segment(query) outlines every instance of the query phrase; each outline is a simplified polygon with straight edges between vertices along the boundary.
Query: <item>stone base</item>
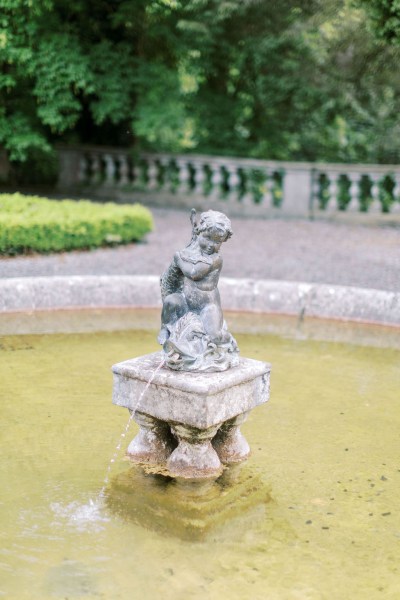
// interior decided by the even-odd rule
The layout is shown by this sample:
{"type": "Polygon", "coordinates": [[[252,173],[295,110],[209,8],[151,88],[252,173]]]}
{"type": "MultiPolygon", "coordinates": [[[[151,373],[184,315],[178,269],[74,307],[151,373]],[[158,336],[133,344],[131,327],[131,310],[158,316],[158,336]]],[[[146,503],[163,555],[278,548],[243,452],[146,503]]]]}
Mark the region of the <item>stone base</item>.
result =
{"type": "Polygon", "coordinates": [[[221,373],[177,373],[160,366],[163,359],[161,352],[117,364],[113,367],[114,377],[113,403],[130,409],[140,427],[139,433],[129,445],[127,454],[134,463],[149,465],[175,478],[194,479],[214,479],[220,476],[225,465],[244,461],[250,454],[249,446],[239,428],[251,410],[269,399],[270,365],[254,360],[241,358],[238,366],[221,373]]]}
{"type": "Polygon", "coordinates": [[[250,447],[240,430],[239,427],[246,419],[248,413],[244,413],[225,422],[221,426],[212,442],[213,446],[217,453],[222,463],[227,464],[242,462],[247,459],[250,454],[250,447]]]}
{"type": "Polygon", "coordinates": [[[165,463],[176,447],[177,443],[171,432],[167,424],[141,412],[135,410],[134,418],[140,427],[139,432],[129,445],[127,450],[127,454],[133,462],[140,463],[147,463],[152,465],[165,463]]]}

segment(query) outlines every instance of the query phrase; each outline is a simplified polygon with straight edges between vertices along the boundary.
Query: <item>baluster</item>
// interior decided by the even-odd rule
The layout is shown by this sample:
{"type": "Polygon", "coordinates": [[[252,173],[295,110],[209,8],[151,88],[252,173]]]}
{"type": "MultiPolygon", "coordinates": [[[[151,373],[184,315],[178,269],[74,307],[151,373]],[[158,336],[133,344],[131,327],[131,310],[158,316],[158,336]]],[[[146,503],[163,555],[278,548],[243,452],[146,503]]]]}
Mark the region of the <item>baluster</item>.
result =
{"type": "Polygon", "coordinates": [[[246,193],[246,182],[247,184],[246,174],[243,168],[241,167],[237,170],[239,178],[238,193],[237,200],[243,205],[244,201],[246,193]]]}
{"type": "Polygon", "coordinates": [[[380,176],[376,174],[372,174],[368,176],[372,184],[370,191],[371,202],[368,208],[368,213],[374,213],[381,212],[382,209],[379,197],[379,184],[380,176]]]}
{"type": "Polygon", "coordinates": [[[88,183],[88,160],[86,155],[82,154],[79,159],[78,181],[80,183],[84,183],[84,184],[88,183]]]}
{"type": "Polygon", "coordinates": [[[247,169],[245,172],[245,180],[244,193],[241,199],[241,203],[245,206],[250,206],[254,205],[254,201],[253,178],[253,170],[247,169]]]}
{"type": "Polygon", "coordinates": [[[273,197],[273,192],[275,181],[274,183],[273,171],[269,169],[265,171],[266,175],[265,185],[265,194],[261,200],[261,203],[271,208],[274,208],[273,197]]]}
{"type": "Polygon", "coordinates": [[[240,178],[237,171],[237,167],[233,165],[228,165],[226,166],[227,176],[227,182],[229,190],[228,194],[232,197],[234,193],[238,194],[238,187],[240,183],[240,178]]]}
{"type": "Polygon", "coordinates": [[[102,179],[101,174],[101,164],[100,157],[97,153],[93,153],[90,155],[91,161],[91,162],[90,184],[95,185],[100,184],[102,179]]]}
{"type": "Polygon", "coordinates": [[[399,213],[400,211],[400,173],[395,173],[393,177],[394,183],[393,194],[394,202],[392,205],[390,213],[399,213]]]}
{"type": "MultiPolygon", "coordinates": [[[[271,189],[271,202],[273,207],[277,209],[282,210],[284,200],[283,196],[284,182],[284,173],[280,170],[276,170],[271,173],[271,181],[270,185],[271,189]]],[[[315,186],[315,181],[311,180],[311,186],[315,186]]],[[[310,189],[310,196],[311,194],[311,187],[310,189]]],[[[310,199],[311,202],[311,196],[310,199]]]]}
{"type": "Polygon", "coordinates": [[[180,159],[181,160],[177,160],[178,173],[179,185],[179,190],[184,191],[182,192],[187,192],[189,188],[190,179],[191,175],[188,163],[184,160],[180,159]]]}
{"type": "Polygon", "coordinates": [[[138,187],[142,187],[143,185],[143,168],[139,160],[137,158],[134,163],[132,168],[133,180],[133,185],[138,187]]]}
{"type": "Polygon", "coordinates": [[[322,212],[320,213],[325,213],[330,199],[330,182],[329,178],[325,172],[320,171],[316,171],[312,178],[312,188],[314,196],[313,197],[313,202],[314,210],[322,212]]]}
{"type": "Polygon", "coordinates": [[[352,212],[356,212],[360,210],[360,204],[359,200],[360,192],[360,179],[359,174],[351,173],[347,175],[349,179],[350,183],[349,193],[350,195],[350,201],[346,209],[347,211],[352,212]]]}
{"type": "Polygon", "coordinates": [[[122,154],[118,156],[119,164],[119,185],[121,186],[125,186],[129,185],[129,165],[127,156],[124,154],[122,154]]]}
{"type": "Polygon", "coordinates": [[[113,156],[108,154],[104,154],[105,170],[105,178],[104,185],[111,186],[115,185],[115,172],[116,170],[113,156]]]}
{"type": "Polygon", "coordinates": [[[223,176],[222,175],[220,166],[211,164],[210,166],[211,172],[211,190],[210,197],[214,199],[219,199],[221,196],[221,184],[223,180],[223,176]]]}
{"type": "Polygon", "coordinates": [[[168,173],[167,174],[168,162],[162,157],[161,157],[157,159],[158,176],[157,177],[157,189],[161,189],[165,187],[167,181],[167,177],[168,173]]]}
{"type": "Polygon", "coordinates": [[[194,189],[193,191],[198,194],[203,194],[204,190],[203,189],[204,184],[205,176],[204,168],[202,163],[193,163],[194,171],[194,189]]]}
{"type": "Polygon", "coordinates": [[[325,212],[330,213],[338,211],[338,203],[339,183],[340,173],[329,173],[329,191],[330,197],[326,206],[325,212]]]}
{"type": "MultiPolygon", "coordinates": [[[[321,210],[319,195],[320,191],[321,185],[320,177],[321,173],[315,169],[312,172],[310,194],[310,208],[311,206],[310,215],[312,217],[321,210]]],[[[284,197],[282,203],[282,205],[284,201],[284,197]]]]}
{"type": "Polygon", "coordinates": [[[260,205],[265,203],[266,194],[267,188],[267,180],[262,181],[259,174],[263,174],[259,167],[252,169],[253,180],[252,193],[252,204],[260,205]]]}
{"type": "MultiPolygon", "coordinates": [[[[261,195],[257,195],[257,205],[267,205],[272,206],[272,200],[271,183],[270,172],[266,169],[265,172],[266,178],[265,176],[264,182],[258,179],[257,175],[261,173],[264,174],[260,169],[255,169],[257,185],[257,189],[260,191],[261,195]]],[[[253,197],[253,203],[255,201],[253,197]]]]}
{"type": "Polygon", "coordinates": [[[156,189],[158,186],[158,177],[159,171],[158,166],[156,161],[152,159],[151,158],[148,162],[148,167],[147,172],[148,180],[147,187],[152,190],[156,189]]]}

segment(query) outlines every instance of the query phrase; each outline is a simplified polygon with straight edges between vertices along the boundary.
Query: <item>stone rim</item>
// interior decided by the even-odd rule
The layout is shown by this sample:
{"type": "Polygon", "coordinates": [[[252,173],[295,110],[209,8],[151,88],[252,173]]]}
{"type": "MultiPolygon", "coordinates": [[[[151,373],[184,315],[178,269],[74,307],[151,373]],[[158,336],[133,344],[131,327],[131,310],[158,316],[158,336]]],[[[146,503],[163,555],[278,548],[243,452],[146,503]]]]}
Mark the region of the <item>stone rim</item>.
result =
{"type": "MultiPolygon", "coordinates": [[[[308,317],[313,317],[400,327],[400,292],[394,292],[364,288],[272,280],[264,280],[221,278],[219,285],[224,310],[229,310],[297,316],[301,320],[308,317]]],[[[32,312],[42,310],[94,308],[157,308],[161,306],[158,276],[103,276],[38,277],[24,278],[8,278],[0,281],[0,313],[21,312],[32,312]]]]}

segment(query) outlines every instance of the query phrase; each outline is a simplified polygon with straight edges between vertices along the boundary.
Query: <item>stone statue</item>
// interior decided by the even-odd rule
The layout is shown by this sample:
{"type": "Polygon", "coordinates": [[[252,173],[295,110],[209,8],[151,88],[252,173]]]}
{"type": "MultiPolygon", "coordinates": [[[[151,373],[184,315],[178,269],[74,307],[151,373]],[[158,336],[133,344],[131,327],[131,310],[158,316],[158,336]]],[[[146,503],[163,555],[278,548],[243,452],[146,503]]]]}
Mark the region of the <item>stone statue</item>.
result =
{"type": "Polygon", "coordinates": [[[173,370],[201,372],[223,371],[239,364],[239,351],[235,340],[229,332],[223,317],[219,292],[217,286],[223,262],[219,252],[222,243],[228,240],[232,235],[231,222],[223,213],[211,210],[200,214],[200,220],[196,223],[196,210],[191,209],[192,237],[187,247],[180,251],[176,252],[170,265],[161,277],[161,292],[163,303],[160,332],[157,339],[163,347],[166,365],[173,370]]]}
{"type": "Polygon", "coordinates": [[[148,467],[152,473],[160,473],[174,478],[195,481],[218,478],[225,467],[246,460],[250,453],[249,445],[239,429],[251,410],[269,399],[270,365],[256,360],[239,357],[239,350],[223,319],[218,284],[222,263],[219,253],[221,245],[232,236],[231,221],[222,213],[210,210],[201,214],[198,222],[194,208],[191,213],[192,239],[184,249],[175,253],[173,260],[160,279],[163,303],[161,327],[158,338],[163,350],[114,365],[113,403],[128,408],[141,429],[129,445],[127,454],[132,462],[148,467]]]}

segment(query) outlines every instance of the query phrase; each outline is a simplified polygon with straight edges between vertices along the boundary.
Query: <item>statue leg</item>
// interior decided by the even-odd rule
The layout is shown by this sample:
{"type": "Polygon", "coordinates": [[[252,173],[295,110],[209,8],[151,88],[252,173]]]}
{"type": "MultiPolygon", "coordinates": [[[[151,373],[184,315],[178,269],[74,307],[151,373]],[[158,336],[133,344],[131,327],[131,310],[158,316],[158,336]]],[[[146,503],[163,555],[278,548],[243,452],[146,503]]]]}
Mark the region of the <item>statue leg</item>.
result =
{"type": "Polygon", "coordinates": [[[158,341],[162,346],[169,337],[169,327],[173,325],[177,321],[188,311],[186,300],[182,293],[174,293],[167,296],[166,297],[163,302],[163,306],[161,316],[161,328],[158,337],[158,341]]]}
{"type": "Polygon", "coordinates": [[[223,332],[222,333],[223,321],[222,311],[219,304],[215,303],[216,304],[210,304],[203,308],[200,314],[200,317],[203,323],[205,330],[207,334],[213,342],[217,344],[222,342],[223,332]]]}

